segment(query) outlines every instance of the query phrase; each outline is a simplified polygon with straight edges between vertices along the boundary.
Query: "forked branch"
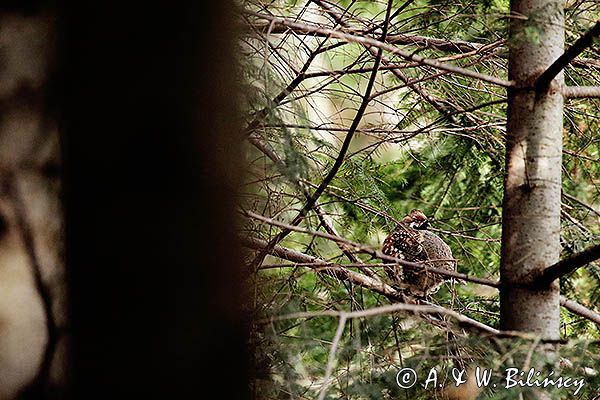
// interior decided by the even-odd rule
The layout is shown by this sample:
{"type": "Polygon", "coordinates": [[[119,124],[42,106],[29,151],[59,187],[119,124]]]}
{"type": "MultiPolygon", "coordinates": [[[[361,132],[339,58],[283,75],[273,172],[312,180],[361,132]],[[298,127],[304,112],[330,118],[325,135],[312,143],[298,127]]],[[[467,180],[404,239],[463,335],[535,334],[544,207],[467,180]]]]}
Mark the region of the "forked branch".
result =
{"type": "Polygon", "coordinates": [[[414,61],[418,63],[460,75],[469,77],[504,87],[513,87],[515,82],[506,80],[471,70],[429,59],[422,57],[410,52],[400,49],[393,45],[378,40],[363,36],[356,35],[340,31],[302,23],[283,18],[250,12],[248,14],[271,21],[278,22],[292,30],[302,33],[309,33],[322,34],[348,42],[352,42],[375,47],[400,56],[410,61],[414,61]]]}
{"type": "Polygon", "coordinates": [[[345,239],[345,238],[321,232],[313,231],[304,228],[283,223],[261,215],[248,211],[242,211],[246,216],[274,226],[323,238],[346,245],[358,252],[390,262],[398,264],[408,268],[423,270],[438,275],[465,281],[472,282],[487,286],[498,288],[500,283],[492,280],[470,276],[468,275],[444,269],[427,266],[393,257],[385,254],[368,246],[345,239]]]}
{"type": "MultiPolygon", "coordinates": [[[[324,261],[312,256],[279,246],[275,246],[269,253],[279,257],[294,262],[307,264],[313,268],[338,278],[343,279],[381,294],[393,300],[401,300],[401,295],[393,288],[374,277],[367,276],[350,270],[343,265],[324,261]]],[[[492,287],[499,288],[501,283],[482,278],[474,277],[456,272],[425,266],[388,256],[367,246],[353,242],[344,238],[325,233],[311,231],[307,229],[282,223],[254,213],[247,211],[243,213],[249,217],[269,224],[320,237],[349,246],[357,251],[388,261],[394,262],[408,268],[421,268],[431,273],[492,287]]],[[[600,315],[578,303],[561,296],[560,304],[570,311],[595,323],[600,325],[600,315]]],[[[242,243],[247,247],[259,250],[266,248],[268,242],[255,238],[242,238],[242,243]]]]}
{"type": "MultiPolygon", "coordinates": [[[[350,126],[333,165],[324,179],[312,195],[307,200],[303,207],[291,223],[292,227],[298,225],[307,215],[314,206],[327,187],[332,181],[337,174],[344,161],[351,142],[370,100],[370,95],[374,85],[383,54],[383,49],[380,48],[376,58],[360,105],[350,126]]],[[[251,264],[251,266],[256,267],[261,263],[270,250],[288,235],[292,230],[285,228],[272,239],[267,247],[260,251],[251,264]]],[[[389,6],[386,15],[386,21],[383,28],[382,41],[386,38],[390,12],[389,6]]],[[[332,33],[337,31],[331,30],[332,33]]]]}

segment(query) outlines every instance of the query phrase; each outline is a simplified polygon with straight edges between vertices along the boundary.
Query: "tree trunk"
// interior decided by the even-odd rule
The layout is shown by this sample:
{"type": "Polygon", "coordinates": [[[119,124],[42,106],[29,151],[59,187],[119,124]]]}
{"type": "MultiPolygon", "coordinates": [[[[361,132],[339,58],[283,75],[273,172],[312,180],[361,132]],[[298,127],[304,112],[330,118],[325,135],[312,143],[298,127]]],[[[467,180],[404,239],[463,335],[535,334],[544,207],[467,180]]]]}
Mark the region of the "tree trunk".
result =
{"type": "Polygon", "coordinates": [[[501,270],[501,280],[503,284],[500,295],[502,329],[533,332],[545,339],[559,339],[559,285],[557,281],[542,288],[533,288],[525,286],[545,268],[559,260],[560,209],[563,100],[561,92],[563,81],[562,73],[557,76],[545,92],[536,93],[533,88],[533,82],[547,67],[563,53],[564,35],[564,21],[563,2],[559,0],[513,0],[511,6],[511,13],[517,17],[511,18],[510,36],[509,78],[517,82],[517,88],[509,90],[505,193],[503,208],[503,220],[501,270]]]}
{"type": "Polygon", "coordinates": [[[203,397],[209,386],[222,382],[222,398],[248,398],[245,312],[241,311],[243,296],[241,252],[236,238],[237,226],[235,207],[239,172],[241,133],[238,125],[233,2],[173,2],[170,7],[152,3],[139,4],[113,1],[93,3],[72,1],[66,13],[67,36],[65,65],[67,69],[66,126],[64,132],[67,272],[69,279],[71,345],[70,372],[72,399],[99,398],[174,398],[203,397]]]}

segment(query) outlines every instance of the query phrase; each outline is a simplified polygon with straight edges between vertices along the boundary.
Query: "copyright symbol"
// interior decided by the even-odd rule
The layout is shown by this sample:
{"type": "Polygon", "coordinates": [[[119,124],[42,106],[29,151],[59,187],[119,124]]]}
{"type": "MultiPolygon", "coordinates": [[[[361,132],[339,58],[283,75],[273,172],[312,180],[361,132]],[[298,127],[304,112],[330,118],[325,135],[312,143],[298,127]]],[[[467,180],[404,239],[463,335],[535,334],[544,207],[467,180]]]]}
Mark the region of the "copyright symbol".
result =
{"type": "Polygon", "coordinates": [[[403,368],[397,373],[396,378],[397,383],[400,388],[406,389],[410,388],[414,386],[417,380],[417,374],[413,369],[409,368],[403,368]]]}

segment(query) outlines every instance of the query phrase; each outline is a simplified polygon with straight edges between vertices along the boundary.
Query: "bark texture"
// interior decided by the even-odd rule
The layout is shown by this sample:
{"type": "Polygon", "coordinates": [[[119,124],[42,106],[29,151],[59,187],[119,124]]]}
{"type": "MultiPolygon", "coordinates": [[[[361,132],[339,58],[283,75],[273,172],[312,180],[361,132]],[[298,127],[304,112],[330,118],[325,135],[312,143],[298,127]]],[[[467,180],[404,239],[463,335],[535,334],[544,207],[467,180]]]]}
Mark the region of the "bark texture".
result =
{"type": "Polygon", "coordinates": [[[514,0],[511,5],[513,15],[522,16],[511,20],[510,37],[509,78],[517,83],[517,88],[509,89],[509,100],[505,190],[503,219],[501,274],[501,329],[533,332],[549,340],[559,339],[559,281],[535,289],[526,286],[545,268],[557,262],[559,258],[562,132],[563,106],[563,76],[562,71],[543,92],[536,93],[533,87],[536,78],[563,53],[564,41],[564,23],[563,0],[514,0]]]}

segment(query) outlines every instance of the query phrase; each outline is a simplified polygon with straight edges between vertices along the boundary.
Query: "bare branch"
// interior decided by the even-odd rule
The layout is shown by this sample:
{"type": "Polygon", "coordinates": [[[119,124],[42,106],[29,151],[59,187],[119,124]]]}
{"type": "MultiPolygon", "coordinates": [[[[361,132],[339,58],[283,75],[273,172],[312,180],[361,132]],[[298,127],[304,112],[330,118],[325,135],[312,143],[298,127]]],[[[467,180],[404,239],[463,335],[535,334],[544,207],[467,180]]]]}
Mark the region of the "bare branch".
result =
{"type": "MultiPolygon", "coordinates": [[[[443,116],[450,119],[453,123],[458,121],[453,115],[449,113],[446,106],[437,99],[422,88],[416,81],[409,79],[401,69],[397,68],[393,68],[391,71],[404,85],[409,87],[422,98],[430,104],[443,116]]],[[[344,21],[343,15],[336,11],[332,6],[325,2],[320,0],[313,0],[322,7],[334,18],[337,23],[353,32],[357,31],[344,21]]],[[[366,45],[365,46],[369,53],[375,56],[378,54],[377,47],[366,45]]],[[[383,55],[381,57],[383,65],[388,66],[393,64],[393,62],[383,55]]]]}
{"type": "Polygon", "coordinates": [[[452,310],[447,309],[443,307],[435,305],[425,305],[398,303],[367,309],[349,312],[343,311],[327,310],[312,312],[301,312],[272,317],[258,322],[266,323],[280,320],[304,318],[311,318],[323,316],[340,317],[344,316],[347,319],[368,317],[393,313],[400,311],[406,311],[421,314],[441,314],[451,316],[461,323],[469,324],[489,334],[499,335],[503,333],[496,329],[472,319],[452,310]]]}
{"type": "Polygon", "coordinates": [[[596,86],[568,86],[563,89],[563,95],[567,98],[600,98],[600,87],[596,86]]]}
{"type": "Polygon", "coordinates": [[[552,64],[538,77],[535,83],[535,89],[539,92],[546,89],[554,78],[573,60],[587,48],[592,45],[594,38],[600,35],[600,21],[599,19],[592,28],[582,36],[569,48],[552,64]]]}
{"type": "Polygon", "coordinates": [[[595,323],[600,326],[600,314],[593,311],[574,301],[570,300],[563,296],[561,296],[560,300],[560,304],[567,309],[573,313],[580,316],[585,318],[595,323]]]}
{"type": "Polygon", "coordinates": [[[330,317],[338,317],[347,319],[371,317],[373,316],[389,314],[401,311],[406,311],[421,314],[441,314],[449,316],[456,319],[460,323],[470,325],[488,334],[501,337],[517,337],[544,342],[556,342],[540,339],[539,335],[525,332],[513,331],[501,331],[491,327],[457,312],[431,303],[423,305],[417,304],[393,303],[395,304],[386,305],[352,312],[332,310],[326,310],[310,312],[299,312],[276,316],[265,319],[257,322],[262,324],[291,319],[303,319],[329,316],[330,317]]]}
{"type": "MultiPolygon", "coordinates": [[[[353,271],[346,268],[339,264],[329,264],[325,261],[318,258],[277,245],[269,252],[274,256],[294,262],[306,263],[316,266],[312,268],[321,273],[359,285],[393,300],[403,300],[402,295],[394,288],[384,283],[376,277],[370,277],[353,271]],[[318,265],[327,265],[323,267],[318,265]]],[[[261,250],[267,247],[268,242],[257,238],[245,237],[240,238],[242,245],[257,250],[261,250]]]]}
{"type": "Polygon", "coordinates": [[[538,278],[533,282],[537,286],[547,286],[553,281],[560,278],[560,277],[572,272],[581,267],[600,258],[600,244],[598,244],[562,260],[557,263],[546,268],[538,278]]]}
{"type": "Polygon", "coordinates": [[[291,93],[295,90],[306,77],[305,73],[313,62],[318,54],[321,52],[323,44],[328,40],[328,37],[320,43],[316,50],[312,51],[300,70],[291,82],[276,96],[271,100],[270,105],[257,112],[252,120],[244,130],[244,135],[247,136],[251,134],[260,124],[273,108],[277,106],[291,93]]]}
{"type": "MultiPolygon", "coordinates": [[[[365,317],[398,311],[410,311],[418,313],[433,313],[449,315],[455,318],[460,322],[467,324],[496,335],[509,337],[514,336],[531,338],[531,335],[523,332],[499,331],[454,311],[435,305],[420,305],[400,303],[366,310],[350,312],[327,310],[315,312],[300,312],[274,317],[258,322],[263,323],[285,319],[308,318],[322,316],[340,316],[342,312],[349,318],[365,317]]],[[[393,288],[377,279],[366,276],[347,269],[344,265],[331,263],[296,251],[279,246],[275,246],[272,251],[272,255],[294,262],[306,265],[320,272],[354,283],[372,291],[379,293],[393,300],[404,300],[401,294],[393,288]]],[[[600,325],[600,315],[573,301],[561,296],[560,304],[567,309],[576,314],[592,321],[600,325]]],[[[266,241],[255,238],[241,237],[241,241],[244,246],[255,249],[263,248],[267,245],[266,241]]]]}
{"type": "MultiPolygon", "coordinates": [[[[416,263],[410,262],[387,255],[378,250],[375,250],[367,246],[343,238],[320,232],[311,231],[307,229],[283,223],[254,213],[249,211],[242,211],[247,216],[259,220],[272,225],[298,232],[309,234],[345,244],[359,252],[364,253],[383,260],[392,262],[410,268],[424,270],[435,274],[488,286],[499,288],[501,283],[482,278],[474,277],[464,274],[439,268],[436,268],[416,263]]],[[[305,260],[298,260],[302,262],[312,262],[305,260]]]]}
{"type": "Polygon", "coordinates": [[[579,204],[583,207],[590,211],[598,216],[600,216],[600,212],[596,210],[590,205],[575,197],[563,191],[562,195],[568,199],[575,202],[579,204]]]}
{"type": "Polygon", "coordinates": [[[325,375],[323,384],[318,397],[318,400],[323,400],[326,394],[333,369],[333,365],[335,361],[335,356],[339,342],[344,331],[345,325],[347,318],[345,314],[341,314],[339,320],[338,326],[332,343],[328,357],[328,361],[325,375]]]}
{"type": "MultiPolygon", "coordinates": [[[[247,138],[249,142],[262,152],[280,168],[285,168],[285,165],[283,161],[267,142],[264,141],[256,132],[252,132],[247,138]]],[[[327,219],[325,214],[321,209],[319,205],[315,203],[313,208],[325,230],[330,234],[339,236],[332,223],[327,219]]],[[[291,182],[295,188],[299,188],[306,198],[310,200],[310,193],[305,183],[299,180],[291,182]]],[[[341,244],[337,243],[339,247],[352,263],[360,263],[360,261],[357,257],[341,244]]],[[[375,276],[374,272],[369,269],[369,267],[365,266],[363,271],[370,276],[375,276]]]]}
{"type": "MultiPolygon", "coordinates": [[[[340,249],[349,260],[353,263],[361,266],[363,272],[369,276],[375,276],[375,273],[365,264],[353,253],[344,245],[340,243],[336,243],[340,249]]],[[[315,206],[314,210],[319,218],[320,222],[328,233],[335,236],[339,236],[339,235],[333,224],[327,218],[320,207],[315,206]]]]}
{"type": "Polygon", "coordinates": [[[400,49],[390,44],[386,43],[370,38],[346,33],[342,31],[319,27],[293,21],[288,19],[260,14],[251,12],[246,12],[252,15],[271,21],[281,22],[280,23],[295,31],[306,33],[319,33],[348,42],[353,42],[378,48],[400,56],[410,61],[414,61],[424,65],[480,80],[504,87],[513,87],[515,82],[506,80],[448,64],[443,63],[436,60],[428,59],[400,49]]]}
{"type": "MultiPolygon", "coordinates": [[[[312,195],[308,199],[303,207],[291,223],[291,225],[296,226],[305,218],[308,213],[314,206],[319,198],[336,175],[343,163],[353,137],[363,116],[369,102],[371,93],[375,80],[383,53],[383,49],[379,49],[363,98],[350,127],[349,128],[338,154],[333,165],[322,182],[312,195]]],[[[269,246],[259,252],[259,253],[252,262],[251,266],[257,267],[263,260],[266,254],[268,254],[271,248],[285,238],[292,230],[284,229],[269,242],[269,246]]],[[[382,40],[386,38],[389,19],[389,7],[386,16],[386,22],[383,29],[382,40]]],[[[332,33],[337,31],[331,30],[332,33]]]]}
{"type": "MultiPolygon", "coordinates": [[[[502,58],[507,58],[508,48],[504,46],[491,46],[488,44],[458,40],[450,40],[420,35],[402,34],[395,34],[393,35],[388,35],[387,42],[391,44],[408,45],[413,45],[422,48],[435,49],[450,53],[467,53],[486,54],[493,53],[502,58]]],[[[276,21],[273,23],[260,23],[252,24],[252,27],[263,32],[268,32],[272,34],[279,34],[288,32],[290,28],[276,21]],[[270,31],[267,30],[271,27],[270,31]]],[[[571,63],[574,67],[583,68],[587,68],[591,67],[600,68],[600,60],[588,58],[576,58],[571,63]]],[[[347,32],[355,34],[364,34],[364,31],[350,28],[347,32]]],[[[327,36],[320,33],[312,33],[317,36],[327,36]]]]}

